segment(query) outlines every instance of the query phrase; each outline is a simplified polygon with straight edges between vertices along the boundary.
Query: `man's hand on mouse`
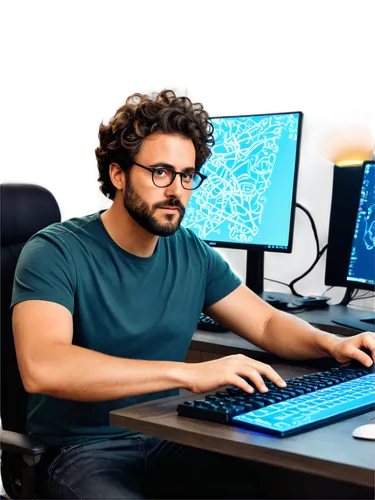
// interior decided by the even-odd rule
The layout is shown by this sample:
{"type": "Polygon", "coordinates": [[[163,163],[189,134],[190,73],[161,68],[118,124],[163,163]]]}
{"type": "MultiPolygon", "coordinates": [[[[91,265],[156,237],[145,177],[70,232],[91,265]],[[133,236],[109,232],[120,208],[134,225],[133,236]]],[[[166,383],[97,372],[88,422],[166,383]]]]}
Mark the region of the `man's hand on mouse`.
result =
{"type": "Polygon", "coordinates": [[[368,367],[370,367],[375,360],[375,335],[369,332],[364,332],[349,338],[339,339],[334,345],[331,351],[332,356],[340,363],[346,363],[354,359],[368,367]]]}

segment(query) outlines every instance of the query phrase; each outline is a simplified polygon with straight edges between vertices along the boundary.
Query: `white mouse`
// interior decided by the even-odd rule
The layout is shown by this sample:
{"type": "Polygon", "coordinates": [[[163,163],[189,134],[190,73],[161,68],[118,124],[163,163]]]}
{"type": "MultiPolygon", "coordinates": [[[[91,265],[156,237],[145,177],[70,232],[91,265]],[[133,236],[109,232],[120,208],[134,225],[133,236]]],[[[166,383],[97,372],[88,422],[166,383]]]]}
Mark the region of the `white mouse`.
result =
{"type": "Polygon", "coordinates": [[[358,427],[354,429],[353,434],[352,432],[353,437],[361,439],[371,440],[375,440],[375,424],[367,424],[358,427]]]}

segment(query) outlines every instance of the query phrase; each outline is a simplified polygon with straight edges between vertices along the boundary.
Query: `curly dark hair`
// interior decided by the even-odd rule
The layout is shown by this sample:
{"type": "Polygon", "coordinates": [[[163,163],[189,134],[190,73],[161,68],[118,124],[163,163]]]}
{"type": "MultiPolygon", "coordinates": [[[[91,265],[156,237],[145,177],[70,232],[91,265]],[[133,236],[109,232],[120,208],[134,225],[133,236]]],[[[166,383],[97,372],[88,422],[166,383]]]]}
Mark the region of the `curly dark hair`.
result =
{"type": "Polygon", "coordinates": [[[123,170],[127,171],[132,165],[132,160],[141,151],[144,139],[152,133],[157,132],[168,134],[178,134],[192,140],[196,151],[196,162],[195,167],[198,171],[211,153],[211,148],[214,144],[213,133],[213,127],[208,114],[200,103],[194,103],[186,96],[179,97],[171,90],[164,90],[158,94],[150,96],[136,93],[127,98],[126,103],[118,109],[114,117],[110,119],[107,126],[101,123],[98,136],[100,145],[95,151],[99,173],[98,181],[101,185],[100,189],[104,195],[113,200],[117,190],[110,180],[109,167],[110,163],[118,163],[123,170]]]}

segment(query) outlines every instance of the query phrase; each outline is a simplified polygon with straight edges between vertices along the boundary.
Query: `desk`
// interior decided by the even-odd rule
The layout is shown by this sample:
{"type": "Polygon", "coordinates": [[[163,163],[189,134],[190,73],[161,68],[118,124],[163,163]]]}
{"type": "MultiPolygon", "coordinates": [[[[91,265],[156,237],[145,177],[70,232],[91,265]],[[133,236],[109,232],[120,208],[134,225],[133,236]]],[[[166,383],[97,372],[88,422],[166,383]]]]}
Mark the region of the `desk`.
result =
{"type": "MultiPolygon", "coordinates": [[[[355,440],[351,435],[354,428],[367,423],[375,414],[371,412],[305,433],[287,438],[277,438],[234,427],[177,416],[176,409],[178,404],[189,399],[198,399],[199,395],[189,393],[184,395],[159,400],[127,408],[111,411],[109,424],[122,427],[178,443],[285,468],[295,471],[307,472],[322,477],[338,480],[344,480],[354,485],[369,487],[374,487],[375,442],[355,440]]],[[[274,367],[285,378],[318,371],[316,367],[286,365],[281,362],[274,367]]]]}
{"type": "MultiPolygon", "coordinates": [[[[294,471],[309,473],[321,478],[340,481],[344,480],[355,487],[374,488],[375,442],[355,440],[352,436],[352,431],[358,426],[366,424],[375,414],[371,412],[299,435],[282,439],[260,434],[243,429],[177,416],[176,409],[178,404],[189,399],[200,399],[199,395],[184,391],[184,395],[155,401],[123,409],[112,411],[110,415],[110,424],[178,443],[208,450],[294,471]]],[[[231,332],[223,333],[213,333],[196,330],[190,345],[186,361],[198,362],[216,358],[231,354],[242,353],[256,359],[269,363],[285,378],[316,372],[334,365],[335,361],[330,359],[301,362],[288,362],[266,352],[231,332]]],[[[330,318],[338,312],[345,314],[350,313],[345,306],[332,306],[328,309],[307,312],[300,316],[320,328],[338,334],[351,335],[359,333],[331,323],[330,318]],[[343,311],[337,311],[332,307],[339,307],[343,311]]],[[[367,310],[355,310],[354,314],[361,317],[367,314],[367,310]]]]}

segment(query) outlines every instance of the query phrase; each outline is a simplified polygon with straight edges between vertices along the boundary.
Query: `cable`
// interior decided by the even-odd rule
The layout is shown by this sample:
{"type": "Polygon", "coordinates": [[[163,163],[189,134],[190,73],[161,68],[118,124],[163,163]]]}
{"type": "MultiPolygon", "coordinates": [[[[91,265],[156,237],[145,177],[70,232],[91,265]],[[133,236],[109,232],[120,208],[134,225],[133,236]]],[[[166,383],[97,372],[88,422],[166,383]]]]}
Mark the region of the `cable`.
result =
{"type": "Polygon", "coordinates": [[[357,289],[347,289],[347,290],[344,295],[344,297],[341,303],[340,304],[344,305],[348,305],[358,294],[359,290],[357,289]]]}
{"type": "Polygon", "coordinates": [[[315,259],[313,263],[307,271],[300,276],[296,278],[289,283],[289,287],[294,295],[301,297],[302,295],[297,292],[294,287],[294,284],[301,280],[308,274],[309,274],[318,262],[321,257],[324,253],[327,248],[327,244],[321,251],[320,249],[318,236],[316,227],[313,219],[309,211],[299,203],[296,203],[296,206],[306,213],[310,221],[312,228],[316,245],[317,250],[317,254],[315,259]]]}
{"type": "Polygon", "coordinates": [[[325,245],[318,254],[315,258],[315,260],[305,272],[293,280],[288,283],[288,285],[292,293],[298,297],[304,297],[296,290],[294,285],[300,281],[308,275],[312,271],[319,261],[324,253],[327,249],[328,245],[325,245]]]}
{"type": "Polygon", "coordinates": [[[319,253],[319,239],[318,232],[316,228],[316,226],[313,215],[310,211],[310,210],[305,204],[300,201],[296,200],[296,206],[302,210],[306,214],[309,219],[314,238],[316,249],[316,253],[319,253]]]}
{"type": "Polygon", "coordinates": [[[354,300],[354,297],[358,297],[357,296],[359,292],[359,288],[357,288],[353,295],[353,297],[349,300],[354,300]]]}
{"type": "MultiPolygon", "coordinates": [[[[304,297],[296,290],[295,285],[309,274],[315,267],[324,254],[328,247],[328,245],[324,245],[324,247],[320,250],[319,238],[318,233],[314,219],[312,214],[306,205],[299,201],[296,201],[296,206],[304,212],[307,216],[309,220],[313,234],[315,244],[316,254],[315,258],[311,265],[299,276],[293,279],[288,283],[284,281],[269,278],[265,278],[265,280],[280,284],[288,287],[292,294],[298,297],[304,297]]],[[[359,290],[350,290],[346,289],[344,296],[338,305],[346,305],[353,300],[358,300],[366,296],[355,298],[358,294],[359,290]]]]}
{"type": "Polygon", "coordinates": [[[339,305],[348,305],[351,301],[356,300],[360,300],[364,299],[371,298],[375,295],[369,296],[367,295],[373,291],[368,291],[363,294],[364,295],[357,296],[361,289],[357,289],[347,288],[345,292],[344,296],[339,305]]]}
{"type": "Polygon", "coordinates": [[[271,279],[272,278],[264,278],[268,281],[272,281],[279,284],[284,285],[289,288],[293,295],[297,297],[304,297],[296,290],[295,285],[304,278],[312,271],[319,261],[324,253],[327,249],[328,245],[326,245],[319,251],[319,238],[318,233],[314,219],[312,214],[308,208],[301,201],[296,201],[296,206],[302,210],[306,214],[309,219],[314,238],[316,253],[315,259],[311,265],[298,277],[293,279],[288,283],[284,281],[271,279]]]}
{"type": "Polygon", "coordinates": [[[275,280],[271,278],[264,278],[265,281],[272,281],[274,283],[280,283],[278,284],[288,286],[288,283],[284,282],[286,281],[275,280]]]}
{"type": "Polygon", "coordinates": [[[364,300],[371,299],[375,297],[375,294],[369,296],[367,291],[367,293],[366,294],[353,298],[352,298],[350,302],[356,300],[364,300]]]}
{"type": "Polygon", "coordinates": [[[296,207],[300,208],[304,212],[305,212],[309,219],[311,224],[316,244],[317,254],[314,262],[306,272],[300,276],[293,280],[289,284],[278,281],[266,278],[266,280],[275,282],[283,285],[288,286],[293,294],[299,297],[304,296],[295,291],[294,284],[306,276],[315,266],[327,248],[327,244],[321,251],[320,248],[318,235],[315,223],[309,211],[303,206],[299,203],[296,203],[296,207]]]}
{"type": "Polygon", "coordinates": [[[341,301],[338,305],[348,305],[353,298],[356,290],[349,288],[347,288],[345,292],[344,296],[341,301]]]}

